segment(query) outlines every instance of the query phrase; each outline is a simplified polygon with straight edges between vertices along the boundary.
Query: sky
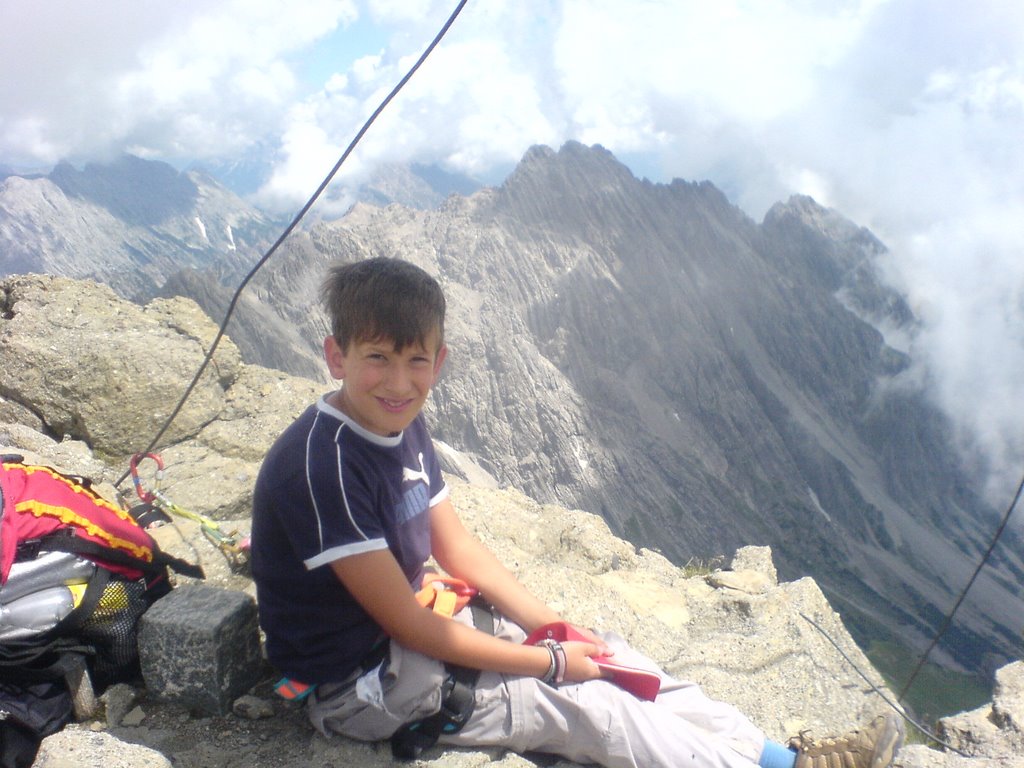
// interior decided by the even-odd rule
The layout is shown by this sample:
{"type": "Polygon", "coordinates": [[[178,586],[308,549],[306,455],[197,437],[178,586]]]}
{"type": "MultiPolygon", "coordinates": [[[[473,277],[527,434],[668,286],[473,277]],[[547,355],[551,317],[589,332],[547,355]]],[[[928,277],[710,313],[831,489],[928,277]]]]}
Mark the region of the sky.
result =
{"type": "MultiPolygon", "coordinates": [[[[921,362],[913,373],[958,426],[966,456],[983,459],[991,469],[990,499],[1005,508],[1024,470],[1024,410],[1020,401],[1024,364],[1024,3],[1001,0],[588,0],[470,0],[442,43],[367,134],[332,186],[323,210],[347,206],[353,189],[385,161],[431,163],[487,181],[499,181],[531,145],[575,141],[607,147],[637,175],[656,182],[709,180],[755,220],[792,194],[806,194],[874,232],[889,248],[881,266],[888,281],[906,294],[922,325],[914,338],[889,337],[921,362]]],[[[267,173],[251,201],[267,209],[292,214],[310,196],[365,120],[418,57],[457,5],[454,0],[94,0],[2,0],[0,15],[0,167],[46,170],[62,158],[79,165],[127,152],[184,166],[201,162],[257,163],[267,173]]]]}

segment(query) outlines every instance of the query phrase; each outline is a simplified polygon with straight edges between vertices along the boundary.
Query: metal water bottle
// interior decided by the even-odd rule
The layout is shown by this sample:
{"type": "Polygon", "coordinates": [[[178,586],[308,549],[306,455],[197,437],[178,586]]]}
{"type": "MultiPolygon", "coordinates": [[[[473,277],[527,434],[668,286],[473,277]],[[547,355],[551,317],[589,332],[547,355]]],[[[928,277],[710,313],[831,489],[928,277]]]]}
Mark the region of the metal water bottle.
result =
{"type": "Polygon", "coordinates": [[[8,603],[0,604],[0,641],[12,641],[30,638],[53,627],[73,610],[75,606],[81,599],[86,585],[76,585],[51,587],[28,594],[8,603]]]}
{"type": "Polygon", "coordinates": [[[48,552],[32,560],[16,562],[12,565],[6,583],[0,587],[0,604],[7,604],[25,595],[55,586],[87,583],[95,573],[97,567],[95,563],[71,553],[59,552],[48,552]]]}

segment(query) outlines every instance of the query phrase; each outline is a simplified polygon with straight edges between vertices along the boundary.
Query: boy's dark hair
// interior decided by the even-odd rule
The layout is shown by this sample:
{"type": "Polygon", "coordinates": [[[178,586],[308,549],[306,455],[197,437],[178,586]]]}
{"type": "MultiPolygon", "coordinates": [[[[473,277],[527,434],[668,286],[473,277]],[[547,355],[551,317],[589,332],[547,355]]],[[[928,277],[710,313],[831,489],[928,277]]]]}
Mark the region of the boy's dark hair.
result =
{"type": "Polygon", "coordinates": [[[348,349],[349,344],[386,339],[392,341],[398,352],[414,342],[426,346],[427,336],[436,329],[439,335],[438,345],[443,343],[446,302],[442,291],[436,280],[419,267],[400,259],[377,257],[331,267],[321,287],[321,298],[330,317],[331,332],[341,349],[348,349]]]}

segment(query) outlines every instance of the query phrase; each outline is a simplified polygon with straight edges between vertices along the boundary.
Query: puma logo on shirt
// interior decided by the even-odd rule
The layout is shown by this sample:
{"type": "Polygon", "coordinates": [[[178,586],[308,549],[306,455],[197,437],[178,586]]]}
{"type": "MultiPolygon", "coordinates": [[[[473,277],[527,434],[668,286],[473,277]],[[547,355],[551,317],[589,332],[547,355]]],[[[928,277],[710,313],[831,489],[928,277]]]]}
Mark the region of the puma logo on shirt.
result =
{"type": "Polygon", "coordinates": [[[425,512],[429,507],[429,476],[425,470],[423,460],[423,453],[418,453],[419,470],[403,467],[402,475],[403,489],[402,498],[396,506],[396,518],[399,523],[404,523],[425,512]],[[411,487],[405,488],[406,483],[412,483],[411,487]]]}

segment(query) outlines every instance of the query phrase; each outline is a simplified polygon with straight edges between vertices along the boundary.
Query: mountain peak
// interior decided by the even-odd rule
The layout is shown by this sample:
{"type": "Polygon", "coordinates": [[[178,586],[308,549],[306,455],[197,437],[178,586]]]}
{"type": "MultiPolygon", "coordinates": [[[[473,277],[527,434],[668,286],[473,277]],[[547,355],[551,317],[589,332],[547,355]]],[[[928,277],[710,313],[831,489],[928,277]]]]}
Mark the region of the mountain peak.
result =
{"type": "Polygon", "coordinates": [[[591,185],[595,176],[622,181],[636,181],[631,171],[614,157],[612,153],[600,145],[587,146],[577,141],[567,141],[557,152],[545,145],[536,145],[527,150],[516,169],[506,182],[506,186],[538,174],[547,179],[560,176],[566,179],[575,179],[586,177],[591,185]]]}
{"type": "Polygon", "coordinates": [[[557,152],[546,146],[532,147],[499,189],[494,201],[495,209],[514,216],[521,221],[561,230],[572,228],[582,231],[601,227],[603,217],[610,214],[619,217],[624,214],[638,222],[646,220],[644,191],[652,187],[649,182],[639,180],[607,150],[599,145],[587,147],[575,140],[564,144],[557,152]]]}
{"type": "Polygon", "coordinates": [[[142,159],[125,153],[111,163],[89,163],[80,171],[67,161],[61,161],[48,176],[68,197],[79,198],[103,207],[116,217],[131,224],[150,226],[159,224],[175,216],[187,214],[195,205],[199,196],[198,187],[187,174],[181,173],[166,163],[142,159]]]}

